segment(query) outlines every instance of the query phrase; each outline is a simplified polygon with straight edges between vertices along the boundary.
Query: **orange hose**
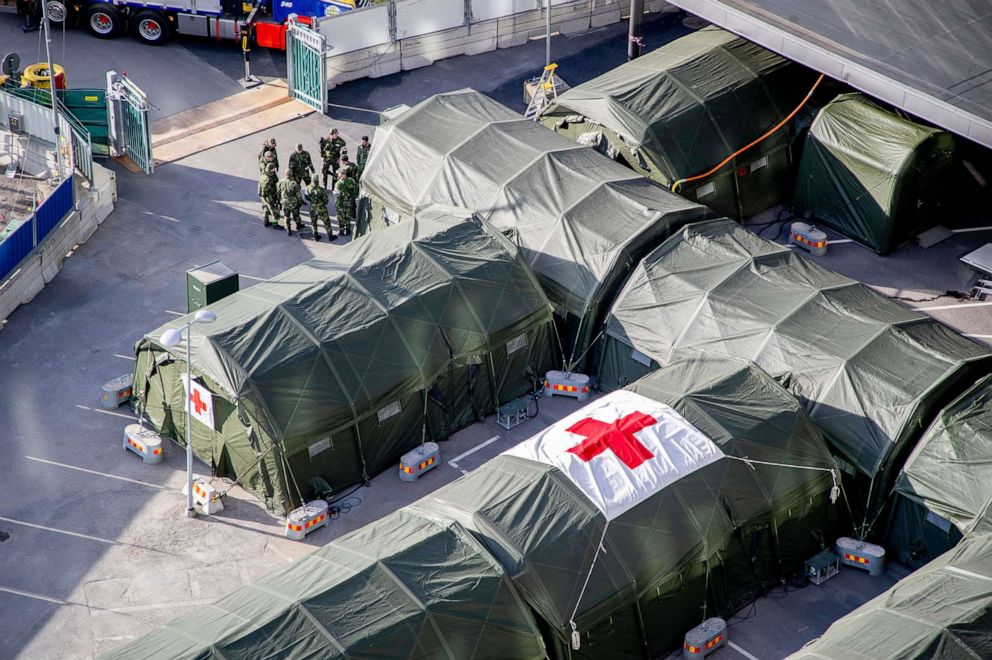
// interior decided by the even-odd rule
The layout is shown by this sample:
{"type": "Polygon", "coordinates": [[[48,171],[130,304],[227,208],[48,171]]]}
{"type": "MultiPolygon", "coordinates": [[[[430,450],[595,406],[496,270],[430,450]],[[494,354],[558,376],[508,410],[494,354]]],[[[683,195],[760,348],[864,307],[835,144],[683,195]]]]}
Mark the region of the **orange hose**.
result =
{"type": "Polygon", "coordinates": [[[671,186],[671,191],[677,191],[682,184],[706,178],[718,171],[725,165],[737,156],[763,141],[776,132],[791,120],[806,104],[824,78],[824,74],[821,74],[799,105],[794,109],[782,120],[772,128],[750,143],[734,152],[710,170],[704,173],[675,181],[671,186]]]}

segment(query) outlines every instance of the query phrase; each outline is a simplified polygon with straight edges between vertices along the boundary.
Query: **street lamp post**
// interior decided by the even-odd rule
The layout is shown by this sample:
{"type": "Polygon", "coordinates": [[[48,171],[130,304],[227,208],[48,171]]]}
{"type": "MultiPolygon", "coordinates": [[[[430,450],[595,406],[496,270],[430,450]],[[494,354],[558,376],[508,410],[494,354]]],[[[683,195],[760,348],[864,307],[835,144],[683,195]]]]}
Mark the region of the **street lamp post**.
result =
{"type": "MultiPolygon", "coordinates": [[[[192,326],[197,323],[209,324],[216,320],[216,314],[209,310],[200,309],[196,312],[190,320],[186,321],[185,327],[186,333],[186,375],[185,398],[186,430],[186,473],[186,516],[191,518],[197,515],[193,506],[193,461],[191,411],[191,393],[192,389],[191,374],[191,358],[192,326]]],[[[178,345],[182,337],[182,330],[168,329],[160,336],[160,343],[168,349],[178,345]]]]}

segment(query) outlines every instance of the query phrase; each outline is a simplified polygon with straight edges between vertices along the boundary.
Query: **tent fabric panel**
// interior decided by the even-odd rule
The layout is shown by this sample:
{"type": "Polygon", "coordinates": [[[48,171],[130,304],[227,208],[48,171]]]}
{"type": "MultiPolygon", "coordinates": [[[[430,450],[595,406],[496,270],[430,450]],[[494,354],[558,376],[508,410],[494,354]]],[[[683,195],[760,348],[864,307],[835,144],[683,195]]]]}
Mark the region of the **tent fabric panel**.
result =
{"type": "Polygon", "coordinates": [[[110,657],[170,657],[211,658],[208,648],[215,647],[219,657],[361,657],[365,658],[434,657],[497,658],[508,652],[515,657],[544,657],[544,648],[530,613],[514,595],[502,569],[457,522],[431,519],[402,509],[381,520],[345,536],[310,555],[231,594],[202,611],[184,615],[161,629],[124,647],[110,657]]]}
{"type": "Polygon", "coordinates": [[[992,536],[984,535],[967,540],[899,582],[887,591],[833,623],[822,636],[791,656],[790,660],[821,658],[872,658],[879,657],[934,658],[989,657],[992,652],[992,565],[992,536]]]}
{"type": "Polygon", "coordinates": [[[926,432],[906,462],[896,482],[896,492],[948,520],[963,533],[970,532],[982,518],[989,515],[992,502],[988,487],[992,480],[989,459],[992,454],[992,376],[986,376],[944,409],[926,432]]]}

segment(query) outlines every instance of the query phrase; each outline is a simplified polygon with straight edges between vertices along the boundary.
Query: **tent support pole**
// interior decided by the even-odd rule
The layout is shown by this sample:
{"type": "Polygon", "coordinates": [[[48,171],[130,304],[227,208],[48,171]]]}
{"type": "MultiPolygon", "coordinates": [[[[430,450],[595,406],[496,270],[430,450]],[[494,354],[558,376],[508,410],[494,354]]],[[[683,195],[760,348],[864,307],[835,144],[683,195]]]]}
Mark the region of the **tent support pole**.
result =
{"type": "Polygon", "coordinates": [[[628,50],[628,61],[634,60],[640,56],[643,45],[643,30],[644,0],[631,0],[631,5],[629,21],[628,50]]]}

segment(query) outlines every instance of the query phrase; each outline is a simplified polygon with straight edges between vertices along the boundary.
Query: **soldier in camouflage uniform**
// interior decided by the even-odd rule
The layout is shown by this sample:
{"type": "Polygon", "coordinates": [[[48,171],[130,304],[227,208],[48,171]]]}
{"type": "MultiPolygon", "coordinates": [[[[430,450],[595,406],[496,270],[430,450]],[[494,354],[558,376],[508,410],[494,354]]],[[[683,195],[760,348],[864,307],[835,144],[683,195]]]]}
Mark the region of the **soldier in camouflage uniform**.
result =
{"type": "Polygon", "coordinates": [[[280,211],[280,202],[278,188],[278,179],[276,167],[273,163],[269,163],[265,172],[260,177],[258,185],[258,194],[264,208],[263,226],[268,227],[270,226],[277,227],[281,216],[280,211]]]}
{"type": "Polygon", "coordinates": [[[354,210],[354,205],[358,195],[358,186],[354,179],[348,176],[343,168],[338,174],[338,179],[334,189],[336,212],[339,228],[342,235],[350,235],[352,225],[354,210]]]}
{"type": "Polygon", "coordinates": [[[312,178],[310,172],[316,172],[312,162],[310,154],[304,150],[302,144],[297,144],[296,149],[291,155],[289,161],[289,167],[292,172],[293,179],[299,184],[304,181],[308,186],[312,178]]]}
{"type": "Polygon", "coordinates": [[[268,163],[272,161],[275,165],[278,172],[278,157],[276,149],[276,142],[275,138],[271,138],[266,141],[264,141],[258,159],[260,172],[264,173],[266,171],[268,163]],[[265,155],[269,152],[273,153],[271,159],[267,159],[265,155]]]}
{"type": "Polygon", "coordinates": [[[295,221],[298,231],[301,225],[300,208],[303,202],[301,190],[299,185],[293,177],[291,170],[286,169],[284,173],[284,178],[278,182],[278,190],[283,211],[286,220],[285,224],[287,235],[292,235],[292,228],[291,221],[295,221]]]}
{"type": "Polygon", "coordinates": [[[358,167],[354,163],[350,162],[349,156],[346,153],[341,156],[339,163],[339,171],[344,170],[347,176],[353,179],[357,182],[359,177],[358,167]]]}
{"type": "Polygon", "coordinates": [[[355,181],[359,180],[364,171],[365,167],[367,163],[371,147],[368,136],[362,136],[360,145],[359,145],[356,156],[356,163],[358,170],[358,176],[355,181]]]}
{"type": "Polygon", "coordinates": [[[330,218],[327,206],[329,201],[327,190],[322,186],[318,177],[314,177],[309,188],[309,196],[310,218],[312,226],[313,240],[319,241],[320,237],[318,231],[318,221],[324,225],[329,240],[336,238],[331,226],[330,218]]]}
{"type": "Polygon", "coordinates": [[[346,146],[346,142],[339,136],[337,128],[332,128],[327,138],[321,138],[319,144],[321,155],[323,160],[322,169],[323,182],[325,187],[327,187],[328,179],[328,172],[332,177],[332,185],[337,176],[337,165],[342,151],[346,146]]]}

